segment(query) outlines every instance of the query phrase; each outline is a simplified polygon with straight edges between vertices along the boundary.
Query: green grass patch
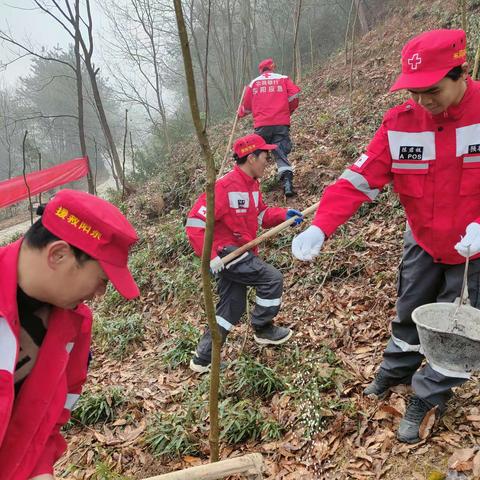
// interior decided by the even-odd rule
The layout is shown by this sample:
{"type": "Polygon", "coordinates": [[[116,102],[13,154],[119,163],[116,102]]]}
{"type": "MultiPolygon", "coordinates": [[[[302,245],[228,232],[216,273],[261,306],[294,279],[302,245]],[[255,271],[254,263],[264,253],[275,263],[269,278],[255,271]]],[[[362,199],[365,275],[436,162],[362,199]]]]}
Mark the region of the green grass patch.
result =
{"type": "Polygon", "coordinates": [[[346,373],[339,366],[339,362],[333,351],[326,347],[322,347],[318,353],[300,357],[300,352],[297,347],[289,362],[284,366],[294,373],[290,377],[288,394],[292,396],[299,414],[297,420],[303,431],[304,437],[310,441],[318,432],[324,429],[335,411],[341,410],[353,414],[354,410],[353,403],[339,400],[337,392],[341,390],[342,384],[347,377],[346,373]]]}
{"type": "Polygon", "coordinates": [[[199,452],[199,440],[197,436],[191,433],[193,427],[196,423],[192,410],[188,410],[177,413],[162,413],[156,414],[152,422],[148,427],[145,442],[147,446],[154,456],[159,456],[178,457],[190,454],[195,454],[199,452]]]}
{"type": "Polygon", "coordinates": [[[192,355],[192,351],[196,348],[200,335],[200,331],[195,327],[189,323],[184,321],[173,322],[169,327],[169,331],[173,336],[165,342],[166,351],[162,355],[162,360],[164,364],[172,368],[176,368],[182,365],[187,365],[192,355]]]}
{"type": "Polygon", "coordinates": [[[282,427],[274,420],[265,418],[261,411],[259,403],[248,399],[238,401],[228,398],[219,403],[219,409],[222,428],[220,438],[225,440],[232,444],[253,440],[262,439],[266,441],[280,438],[283,432],[282,427]]]}
{"type": "Polygon", "coordinates": [[[241,395],[244,399],[245,397],[258,396],[264,398],[270,397],[275,393],[286,389],[286,384],[277,372],[264,364],[259,362],[254,359],[247,356],[243,356],[236,360],[233,371],[235,375],[233,380],[228,386],[228,390],[241,395]]]}
{"type": "Polygon", "coordinates": [[[118,387],[110,387],[98,392],[93,392],[85,391],[81,396],[77,404],[72,413],[72,418],[85,425],[92,425],[101,422],[109,422],[115,420],[118,409],[128,401],[122,389],[118,387]]]}
{"type": "Polygon", "coordinates": [[[145,329],[142,315],[137,313],[129,313],[124,316],[118,316],[117,312],[109,318],[102,316],[95,319],[93,326],[93,335],[96,345],[114,359],[122,359],[144,340],[145,329]]]}

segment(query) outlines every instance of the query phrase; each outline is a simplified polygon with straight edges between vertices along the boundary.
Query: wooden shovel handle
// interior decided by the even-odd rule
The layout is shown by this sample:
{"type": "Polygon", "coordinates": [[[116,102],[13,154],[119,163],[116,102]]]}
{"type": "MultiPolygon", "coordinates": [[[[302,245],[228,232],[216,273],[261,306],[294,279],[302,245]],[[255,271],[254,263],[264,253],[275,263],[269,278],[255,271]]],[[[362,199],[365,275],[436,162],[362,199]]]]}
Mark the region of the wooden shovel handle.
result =
{"type": "MultiPolygon", "coordinates": [[[[222,261],[225,265],[242,254],[247,251],[266,240],[276,235],[294,223],[297,216],[295,216],[270,229],[258,237],[251,241],[243,245],[229,254],[222,258],[222,261]]],[[[305,217],[311,213],[315,212],[319,205],[319,201],[306,209],[301,213],[305,217]]]]}

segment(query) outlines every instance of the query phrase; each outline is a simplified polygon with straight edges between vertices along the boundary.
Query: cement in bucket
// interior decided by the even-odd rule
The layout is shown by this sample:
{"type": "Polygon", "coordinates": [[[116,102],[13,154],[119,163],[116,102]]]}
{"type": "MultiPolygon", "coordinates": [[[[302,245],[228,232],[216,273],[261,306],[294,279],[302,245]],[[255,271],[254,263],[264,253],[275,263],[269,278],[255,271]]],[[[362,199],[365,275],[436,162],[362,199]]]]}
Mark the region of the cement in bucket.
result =
{"type": "Polygon", "coordinates": [[[480,369],[480,310],[464,304],[456,311],[458,304],[439,302],[420,306],[415,309],[412,314],[413,321],[416,323],[422,349],[428,361],[438,366],[451,371],[468,372],[480,369]],[[456,315],[456,322],[454,322],[455,311],[456,315]]]}

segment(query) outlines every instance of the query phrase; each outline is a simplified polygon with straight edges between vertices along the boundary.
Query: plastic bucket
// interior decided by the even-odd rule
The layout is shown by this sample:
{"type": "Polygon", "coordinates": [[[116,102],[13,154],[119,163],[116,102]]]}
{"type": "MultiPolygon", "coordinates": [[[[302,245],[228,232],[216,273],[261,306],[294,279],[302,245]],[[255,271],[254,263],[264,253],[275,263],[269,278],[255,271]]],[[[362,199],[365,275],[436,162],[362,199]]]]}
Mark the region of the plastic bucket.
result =
{"type": "Polygon", "coordinates": [[[413,311],[412,318],[417,326],[420,342],[424,354],[428,361],[443,368],[453,371],[464,372],[471,372],[475,370],[480,370],[480,310],[468,305],[462,305],[456,314],[456,325],[454,329],[454,314],[457,307],[457,303],[446,303],[440,302],[420,306],[413,311]]]}

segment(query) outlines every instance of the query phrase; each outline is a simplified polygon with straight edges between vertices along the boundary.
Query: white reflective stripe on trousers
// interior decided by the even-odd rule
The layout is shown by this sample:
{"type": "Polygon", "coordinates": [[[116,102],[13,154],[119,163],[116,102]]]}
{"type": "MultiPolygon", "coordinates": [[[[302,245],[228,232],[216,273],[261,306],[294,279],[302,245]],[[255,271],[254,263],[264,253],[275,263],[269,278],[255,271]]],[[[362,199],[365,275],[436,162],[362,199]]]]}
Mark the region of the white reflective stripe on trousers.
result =
{"type": "Polygon", "coordinates": [[[471,373],[464,371],[461,372],[455,371],[450,370],[435,364],[431,362],[427,362],[431,369],[447,377],[457,378],[470,379],[471,377],[471,373]]]}
{"type": "Polygon", "coordinates": [[[270,299],[264,299],[257,296],[256,295],[255,302],[256,304],[262,306],[266,307],[279,306],[281,303],[281,296],[280,298],[270,299]]]}
{"type": "Polygon", "coordinates": [[[293,168],[289,166],[281,166],[283,167],[279,167],[277,171],[278,173],[282,173],[286,171],[293,171],[293,168]]]}
{"type": "Polygon", "coordinates": [[[79,394],[74,394],[68,393],[67,396],[64,406],[64,408],[69,409],[67,410],[72,410],[74,406],[78,400],[80,396],[79,394]]]}
{"type": "Polygon", "coordinates": [[[217,315],[216,318],[216,320],[217,324],[226,330],[229,331],[233,328],[233,325],[225,319],[222,317],[217,315]]]}
{"type": "Polygon", "coordinates": [[[422,353],[421,345],[420,344],[416,345],[412,345],[400,339],[399,339],[392,334],[391,337],[392,340],[398,348],[399,348],[404,352],[417,352],[422,353]]]}
{"type": "Polygon", "coordinates": [[[5,370],[13,374],[14,372],[16,358],[17,346],[17,340],[8,323],[5,318],[0,318],[0,370],[5,370]]]}

